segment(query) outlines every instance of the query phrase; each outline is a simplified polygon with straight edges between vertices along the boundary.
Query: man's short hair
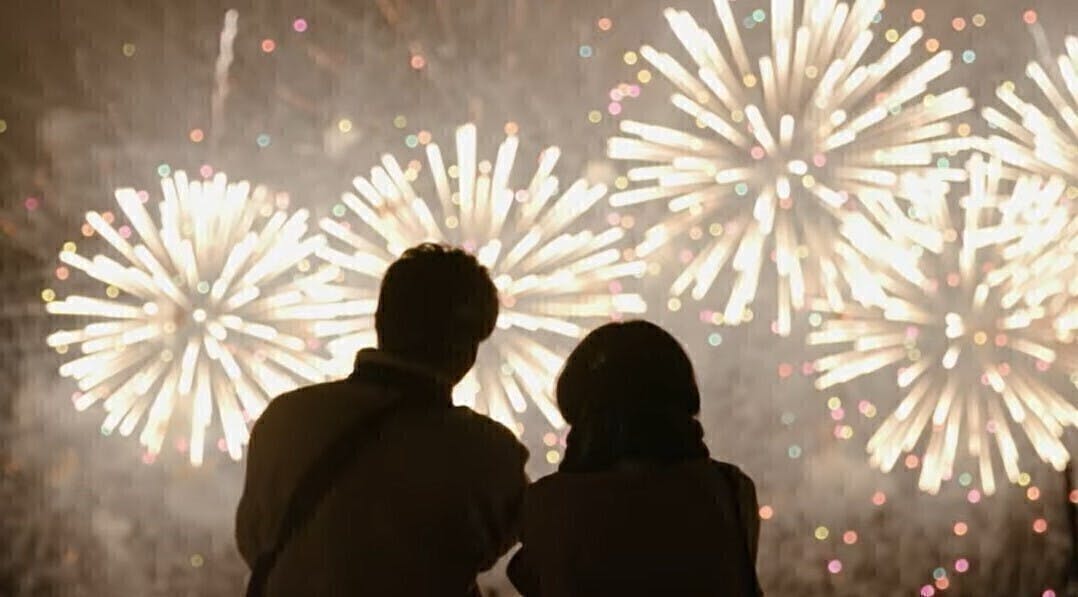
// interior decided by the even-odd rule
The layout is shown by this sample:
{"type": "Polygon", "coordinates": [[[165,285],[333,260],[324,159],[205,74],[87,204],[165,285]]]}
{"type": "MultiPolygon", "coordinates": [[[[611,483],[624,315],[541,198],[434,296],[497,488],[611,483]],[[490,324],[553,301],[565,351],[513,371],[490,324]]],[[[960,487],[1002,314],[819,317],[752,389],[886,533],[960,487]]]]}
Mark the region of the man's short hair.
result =
{"type": "Polygon", "coordinates": [[[406,250],[387,270],[382,281],[375,319],[375,325],[380,348],[393,352],[433,362],[446,358],[455,351],[474,347],[490,336],[496,324],[499,308],[498,292],[486,268],[479,263],[474,256],[461,249],[432,243],[425,243],[406,250]]]}

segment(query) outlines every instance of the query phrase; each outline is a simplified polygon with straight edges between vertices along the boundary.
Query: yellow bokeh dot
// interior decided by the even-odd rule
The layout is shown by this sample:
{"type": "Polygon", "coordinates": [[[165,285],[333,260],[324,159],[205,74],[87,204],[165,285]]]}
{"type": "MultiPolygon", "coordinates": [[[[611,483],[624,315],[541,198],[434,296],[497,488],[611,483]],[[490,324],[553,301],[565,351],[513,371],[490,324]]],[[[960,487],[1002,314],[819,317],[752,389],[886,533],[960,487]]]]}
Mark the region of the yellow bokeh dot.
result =
{"type": "Polygon", "coordinates": [[[978,13],[973,16],[972,19],[973,24],[977,27],[983,27],[986,23],[986,19],[985,15],[978,13]]]}
{"type": "Polygon", "coordinates": [[[58,354],[65,354],[67,353],[69,349],[69,345],[62,345],[55,347],[55,349],[58,354]]]}
{"type": "Polygon", "coordinates": [[[820,526],[815,529],[814,534],[815,538],[821,541],[826,539],[829,535],[829,531],[827,527],[823,526],[820,526]]]}
{"type": "Polygon", "coordinates": [[[743,76],[743,84],[747,87],[752,88],[757,84],[757,80],[754,74],[748,73],[743,76]]]}
{"type": "Polygon", "coordinates": [[[841,407],[841,400],[836,396],[832,396],[827,400],[827,405],[830,410],[835,410],[841,407]]]}
{"type": "Polygon", "coordinates": [[[1020,486],[1024,487],[1030,484],[1031,478],[1028,473],[1022,472],[1018,477],[1018,482],[1020,486]]]}
{"type": "Polygon", "coordinates": [[[742,315],[742,322],[751,322],[754,317],[754,313],[750,308],[745,308],[742,315]]]}
{"type": "Polygon", "coordinates": [[[744,112],[740,110],[735,110],[731,112],[731,119],[735,122],[739,123],[744,121],[745,117],[744,112]]]}
{"type": "Polygon", "coordinates": [[[893,29],[888,29],[885,34],[885,39],[891,43],[895,43],[899,38],[899,34],[897,30],[893,29]]]}
{"type": "Polygon", "coordinates": [[[715,325],[721,325],[724,323],[725,319],[723,314],[719,312],[714,312],[711,317],[711,322],[715,325]]]}
{"type": "Polygon", "coordinates": [[[63,244],[62,249],[65,252],[72,252],[72,253],[76,252],[76,243],[69,241],[63,244]]]}
{"type": "Polygon", "coordinates": [[[810,189],[814,187],[816,182],[814,177],[811,175],[804,175],[801,180],[804,187],[810,189]]]}
{"type": "Polygon", "coordinates": [[[459,170],[458,166],[454,164],[450,166],[447,170],[449,177],[453,178],[457,178],[459,174],[459,170]]]}
{"type": "Polygon", "coordinates": [[[136,46],[131,43],[124,43],[122,47],[122,52],[124,56],[129,57],[133,56],[136,50],[136,46]]]}
{"type": "Polygon", "coordinates": [[[350,132],[353,128],[353,124],[351,120],[346,118],[338,120],[338,128],[340,132],[345,133],[350,132]]]}
{"type": "Polygon", "coordinates": [[[1074,199],[1078,198],[1078,187],[1072,186],[1067,188],[1065,194],[1068,199],[1074,199]]]}
{"type": "Polygon", "coordinates": [[[1006,81],[1001,84],[1000,88],[1004,91],[1009,92],[1014,92],[1016,88],[1014,81],[1006,81]]]}
{"type": "Polygon", "coordinates": [[[455,229],[459,224],[458,219],[454,216],[448,216],[445,220],[446,227],[451,229],[455,229]]]}
{"type": "Polygon", "coordinates": [[[722,235],[724,231],[724,227],[719,223],[712,223],[709,227],[709,233],[713,236],[718,236],[722,235]]]}
{"type": "Polygon", "coordinates": [[[595,124],[599,123],[602,119],[602,114],[597,110],[592,110],[588,113],[588,117],[589,122],[595,124]]]}
{"type": "Polygon", "coordinates": [[[116,298],[119,296],[120,292],[118,288],[110,285],[106,289],[105,294],[110,298],[116,298]]]}
{"type": "Polygon", "coordinates": [[[561,456],[559,452],[555,450],[549,450],[546,454],[546,459],[549,464],[557,464],[561,460],[561,456]]]}
{"type": "Polygon", "coordinates": [[[649,83],[652,78],[651,72],[645,69],[641,69],[637,74],[637,79],[640,83],[645,84],[649,83]]]}
{"type": "Polygon", "coordinates": [[[967,123],[962,123],[957,127],[957,131],[960,137],[968,137],[971,133],[971,126],[967,123]]]}
{"type": "Polygon", "coordinates": [[[974,343],[978,345],[984,345],[987,340],[987,335],[984,331],[979,331],[974,334],[974,343]]]}
{"type": "Polygon", "coordinates": [[[814,79],[818,76],[819,72],[817,67],[813,66],[808,66],[805,70],[805,76],[809,79],[814,79]]]}
{"type": "Polygon", "coordinates": [[[624,176],[619,176],[615,178],[614,185],[618,190],[623,190],[627,188],[629,183],[628,178],[624,176]]]}
{"type": "Polygon", "coordinates": [[[42,299],[46,302],[50,302],[55,300],[56,296],[55,292],[51,289],[47,289],[42,290],[41,295],[42,299]]]}
{"type": "Polygon", "coordinates": [[[796,248],[795,255],[798,259],[806,259],[809,255],[809,251],[808,247],[804,245],[801,245],[796,248]]]}
{"type": "Polygon", "coordinates": [[[667,306],[670,311],[676,311],[680,310],[681,306],[681,302],[678,298],[674,297],[668,300],[667,306]]]}
{"type": "Polygon", "coordinates": [[[407,124],[407,119],[404,115],[399,115],[394,118],[393,123],[395,127],[399,129],[404,128],[407,124]]]}
{"type": "Polygon", "coordinates": [[[624,53],[623,58],[624,62],[628,65],[635,65],[638,59],[638,55],[633,51],[628,51],[624,53]]]}
{"type": "Polygon", "coordinates": [[[7,129],[7,125],[6,120],[2,119],[0,119],[0,133],[4,133],[7,129]]]}

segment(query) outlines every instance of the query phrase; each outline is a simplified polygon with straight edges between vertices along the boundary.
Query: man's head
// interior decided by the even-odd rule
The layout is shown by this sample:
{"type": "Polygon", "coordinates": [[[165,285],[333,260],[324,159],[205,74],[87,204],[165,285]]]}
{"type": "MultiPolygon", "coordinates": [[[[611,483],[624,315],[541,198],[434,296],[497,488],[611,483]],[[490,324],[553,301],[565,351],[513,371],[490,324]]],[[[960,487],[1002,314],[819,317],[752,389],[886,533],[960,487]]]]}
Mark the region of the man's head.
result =
{"type": "Polygon", "coordinates": [[[426,243],[409,249],[389,267],[383,278],[375,320],[375,326],[380,349],[430,368],[454,383],[458,382],[474,364],[479,344],[493,333],[498,315],[499,304],[497,291],[486,269],[471,255],[462,250],[441,245],[426,243]]]}

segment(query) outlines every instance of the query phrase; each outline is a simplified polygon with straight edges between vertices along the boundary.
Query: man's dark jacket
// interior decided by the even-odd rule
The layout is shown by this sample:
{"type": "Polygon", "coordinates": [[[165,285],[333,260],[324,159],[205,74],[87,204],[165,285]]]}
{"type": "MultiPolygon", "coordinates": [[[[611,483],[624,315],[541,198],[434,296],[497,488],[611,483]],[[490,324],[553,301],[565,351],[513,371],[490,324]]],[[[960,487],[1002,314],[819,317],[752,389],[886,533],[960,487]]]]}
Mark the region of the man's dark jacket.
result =
{"type": "Polygon", "coordinates": [[[389,407],[389,414],[378,424],[374,437],[362,442],[353,461],[307,525],[282,552],[268,581],[267,596],[389,595],[474,595],[476,574],[491,567],[517,540],[518,512],[527,480],[523,469],[528,453],[507,428],[469,409],[452,405],[449,386],[437,383],[418,368],[378,351],[364,350],[357,355],[356,370],[350,379],[307,387],[283,395],[272,402],[252,430],[244,491],[235,520],[238,549],[250,567],[273,542],[284,508],[301,475],[334,437],[359,417],[368,417],[389,407]]]}

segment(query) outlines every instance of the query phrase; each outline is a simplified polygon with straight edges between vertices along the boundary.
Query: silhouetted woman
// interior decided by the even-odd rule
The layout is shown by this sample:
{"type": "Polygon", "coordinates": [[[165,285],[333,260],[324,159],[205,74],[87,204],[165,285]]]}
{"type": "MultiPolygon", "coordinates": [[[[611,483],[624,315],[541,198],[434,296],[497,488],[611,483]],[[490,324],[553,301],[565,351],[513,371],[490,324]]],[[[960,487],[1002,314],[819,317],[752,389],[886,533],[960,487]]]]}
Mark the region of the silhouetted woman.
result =
{"type": "Polygon", "coordinates": [[[510,564],[509,577],[524,596],[619,595],[692,595],[753,596],[760,593],[754,569],[759,528],[754,484],[738,467],[710,459],[699,421],[700,397],[690,360],[678,342],[662,328],[644,321],[606,324],[590,333],[570,355],[556,385],[557,405],[571,427],[560,471],[536,482],[527,492],[523,510],[522,547],[510,564]]]}

